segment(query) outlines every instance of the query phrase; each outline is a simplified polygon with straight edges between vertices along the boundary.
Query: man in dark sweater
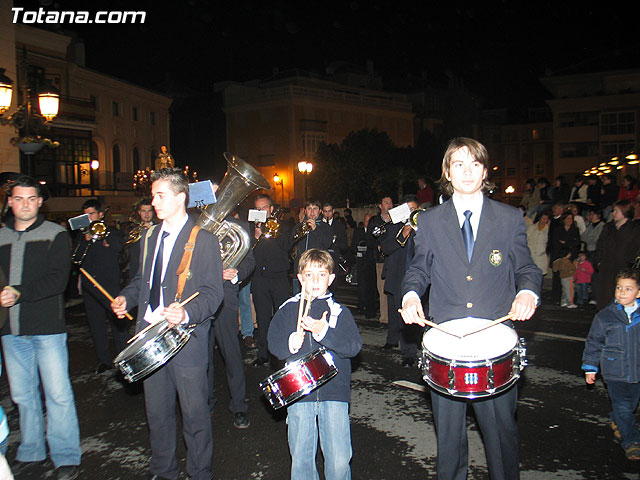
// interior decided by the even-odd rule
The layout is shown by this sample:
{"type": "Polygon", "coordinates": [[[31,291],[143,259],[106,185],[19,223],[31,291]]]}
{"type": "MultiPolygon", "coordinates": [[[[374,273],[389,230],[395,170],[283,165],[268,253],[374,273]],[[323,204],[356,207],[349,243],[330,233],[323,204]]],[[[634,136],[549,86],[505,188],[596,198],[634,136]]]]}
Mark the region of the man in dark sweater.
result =
{"type": "Polygon", "coordinates": [[[26,473],[36,464],[43,464],[47,457],[47,443],[58,480],[69,480],[77,478],[81,455],[78,419],[68,369],[68,355],[63,296],[69,273],[71,249],[68,234],[61,226],[46,220],[38,213],[43,201],[40,184],[27,176],[18,178],[12,186],[8,204],[14,215],[0,231],[0,266],[9,283],[0,292],[0,305],[8,309],[8,320],[1,332],[5,363],[12,400],[19,406],[21,442],[11,469],[14,474],[26,473]],[[41,401],[40,382],[43,389],[47,413],[46,444],[44,418],[41,401]]]}

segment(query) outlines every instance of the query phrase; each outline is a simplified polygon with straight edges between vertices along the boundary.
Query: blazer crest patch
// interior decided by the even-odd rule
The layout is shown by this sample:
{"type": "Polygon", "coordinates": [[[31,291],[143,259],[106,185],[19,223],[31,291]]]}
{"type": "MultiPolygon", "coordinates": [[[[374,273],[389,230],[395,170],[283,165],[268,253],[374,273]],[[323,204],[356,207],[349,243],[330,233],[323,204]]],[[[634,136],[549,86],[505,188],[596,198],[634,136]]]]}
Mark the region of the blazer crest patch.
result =
{"type": "Polygon", "coordinates": [[[490,264],[497,267],[501,264],[503,259],[502,254],[499,250],[494,250],[490,253],[489,258],[490,264]]]}

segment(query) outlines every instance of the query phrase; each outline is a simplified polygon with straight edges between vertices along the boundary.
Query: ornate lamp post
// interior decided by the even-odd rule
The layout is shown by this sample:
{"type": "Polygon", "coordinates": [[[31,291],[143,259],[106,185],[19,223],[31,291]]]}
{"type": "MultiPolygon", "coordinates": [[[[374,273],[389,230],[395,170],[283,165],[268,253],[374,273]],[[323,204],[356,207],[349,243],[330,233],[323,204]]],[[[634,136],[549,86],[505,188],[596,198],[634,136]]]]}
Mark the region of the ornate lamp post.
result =
{"type": "Polygon", "coordinates": [[[35,98],[29,85],[26,58],[26,52],[23,52],[23,67],[25,80],[22,91],[22,98],[23,102],[14,112],[7,116],[4,115],[10,109],[13,92],[13,80],[6,76],[4,68],[0,68],[0,125],[9,126],[15,129],[18,137],[12,140],[13,144],[17,145],[20,150],[27,155],[33,155],[45,146],[57,147],[59,143],[40,137],[39,132],[57,116],[59,108],[59,92],[46,80],[38,89],[37,95],[38,101],[38,109],[34,105],[35,98]]]}

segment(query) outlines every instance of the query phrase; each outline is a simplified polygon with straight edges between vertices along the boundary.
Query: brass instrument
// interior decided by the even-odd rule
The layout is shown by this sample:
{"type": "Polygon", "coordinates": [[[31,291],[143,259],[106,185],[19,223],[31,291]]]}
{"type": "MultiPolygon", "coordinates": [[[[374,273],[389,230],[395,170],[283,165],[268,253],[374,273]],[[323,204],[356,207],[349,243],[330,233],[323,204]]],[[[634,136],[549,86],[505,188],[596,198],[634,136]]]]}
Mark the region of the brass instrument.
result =
{"type": "Polygon", "coordinates": [[[300,240],[310,233],[312,229],[310,225],[309,225],[306,220],[296,225],[294,230],[293,237],[293,244],[297,243],[300,240]]]}
{"type": "Polygon", "coordinates": [[[273,212],[271,216],[267,218],[263,225],[261,227],[262,233],[261,237],[267,238],[277,238],[280,233],[280,217],[282,212],[282,208],[278,208],[273,212]]]}
{"type": "Polygon", "coordinates": [[[373,228],[371,233],[375,238],[379,238],[381,236],[386,233],[387,225],[391,224],[393,222],[389,221],[381,225],[379,225],[373,228]]]}
{"type": "MultiPolygon", "coordinates": [[[[418,229],[417,223],[418,214],[425,211],[425,209],[419,208],[411,212],[409,218],[405,224],[410,226],[416,233],[418,229]]],[[[410,237],[410,235],[405,238],[402,238],[402,233],[403,229],[400,229],[396,235],[396,240],[403,248],[407,242],[410,237]]]]}
{"type": "Polygon", "coordinates": [[[217,202],[204,207],[196,223],[200,227],[217,236],[221,247],[221,255],[223,263],[223,269],[236,268],[248,252],[251,244],[249,234],[238,224],[224,220],[231,211],[253,191],[258,189],[271,190],[270,186],[266,179],[253,167],[243,160],[228,152],[224,152],[228,167],[226,173],[216,192],[217,202]]]}
{"type": "Polygon", "coordinates": [[[133,220],[130,217],[130,221],[135,224],[134,225],[129,232],[127,238],[125,242],[125,247],[130,245],[139,241],[144,233],[149,227],[147,224],[133,220]]]}
{"type": "Polygon", "coordinates": [[[80,231],[80,235],[84,235],[88,234],[91,236],[86,247],[81,256],[77,259],[78,248],[82,242],[79,240],[72,255],[72,263],[76,265],[81,265],[90,247],[96,242],[107,238],[110,232],[109,232],[104,219],[110,207],[109,205],[104,211],[102,219],[94,221],[84,230],[80,231]]]}

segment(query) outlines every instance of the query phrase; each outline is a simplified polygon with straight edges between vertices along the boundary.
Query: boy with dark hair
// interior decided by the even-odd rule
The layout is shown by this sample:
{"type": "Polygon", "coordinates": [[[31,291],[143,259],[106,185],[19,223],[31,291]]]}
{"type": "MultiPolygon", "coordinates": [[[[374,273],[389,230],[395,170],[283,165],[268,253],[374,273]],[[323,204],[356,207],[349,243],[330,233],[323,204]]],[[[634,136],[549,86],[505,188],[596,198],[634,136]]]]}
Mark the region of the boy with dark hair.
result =
{"type": "Polygon", "coordinates": [[[288,440],[292,459],[291,480],[305,480],[319,478],[316,466],[316,454],[319,435],[325,463],[324,473],[327,480],[350,479],[351,442],[349,416],[351,368],[351,358],[358,354],[362,346],[360,335],[350,311],[333,300],[328,288],[335,277],[333,273],[333,260],[327,251],[311,249],[304,252],[299,259],[298,278],[302,285],[305,296],[311,303],[308,315],[301,318],[301,330],[298,329],[298,314],[302,293],[291,298],[282,305],[271,321],[268,333],[269,350],[278,358],[291,362],[299,359],[323,346],[332,354],[338,373],[335,377],[288,407],[288,440]]]}
{"type": "Polygon", "coordinates": [[[621,439],[628,460],[640,460],[640,431],[637,426],[634,413],[640,400],[640,301],[640,271],[625,268],[616,275],[615,299],[595,316],[585,344],[582,368],[585,373],[586,384],[594,384],[596,376],[599,370],[607,386],[612,407],[611,426],[616,437],[621,439]]]}

